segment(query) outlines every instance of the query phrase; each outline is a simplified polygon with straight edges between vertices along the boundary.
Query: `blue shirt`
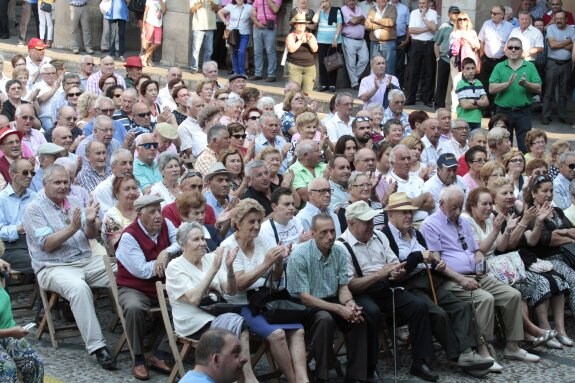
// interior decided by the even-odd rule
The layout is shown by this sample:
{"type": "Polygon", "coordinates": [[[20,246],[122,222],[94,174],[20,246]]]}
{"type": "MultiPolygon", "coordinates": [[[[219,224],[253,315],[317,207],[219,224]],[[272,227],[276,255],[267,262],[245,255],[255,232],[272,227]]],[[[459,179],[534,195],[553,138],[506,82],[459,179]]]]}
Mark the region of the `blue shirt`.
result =
{"type": "MultiPolygon", "coordinates": [[[[119,143],[123,143],[126,135],[127,131],[123,124],[119,121],[115,120],[113,122],[114,130],[113,139],[116,139],[119,143]]],[[[83,131],[85,136],[92,135],[93,133],[93,121],[92,121],[88,123],[83,127],[83,131]]]]}
{"type": "Polygon", "coordinates": [[[188,371],[180,381],[180,383],[215,383],[215,381],[210,377],[206,374],[202,372],[192,371],[188,371]]]}
{"type": "Polygon", "coordinates": [[[136,179],[139,183],[140,190],[144,190],[145,188],[150,186],[158,182],[162,181],[162,176],[157,165],[156,160],[151,167],[137,158],[134,161],[133,174],[136,179]]]}
{"type": "MultiPolygon", "coordinates": [[[[317,33],[317,42],[323,44],[333,44],[333,38],[337,30],[337,24],[343,24],[342,14],[338,9],[337,16],[337,23],[328,24],[329,13],[325,13],[322,8],[320,12],[319,17],[317,33]]],[[[340,44],[342,43],[342,34],[340,33],[337,39],[337,43],[340,44]]]]}
{"type": "Polygon", "coordinates": [[[22,224],[24,212],[29,203],[35,198],[36,194],[33,190],[27,189],[22,196],[18,196],[14,191],[11,184],[8,184],[0,193],[0,240],[7,242],[11,242],[15,241],[19,238],[17,230],[18,225],[22,224]]]}
{"type": "Polygon", "coordinates": [[[31,182],[30,189],[35,192],[37,192],[43,189],[43,169],[39,166],[37,170],[36,169],[36,174],[33,178],[31,182]]]}

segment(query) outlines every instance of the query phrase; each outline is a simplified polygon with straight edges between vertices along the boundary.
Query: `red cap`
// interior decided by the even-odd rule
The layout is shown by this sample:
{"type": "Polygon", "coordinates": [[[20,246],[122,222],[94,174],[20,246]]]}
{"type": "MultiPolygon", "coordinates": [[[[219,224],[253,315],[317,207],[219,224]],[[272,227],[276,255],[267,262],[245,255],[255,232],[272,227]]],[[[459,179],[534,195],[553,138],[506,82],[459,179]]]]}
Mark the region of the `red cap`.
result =
{"type": "Polygon", "coordinates": [[[127,57],[124,67],[136,67],[143,68],[143,65],[141,60],[139,56],[131,56],[127,57]]]}
{"type": "Polygon", "coordinates": [[[42,40],[41,40],[38,38],[33,38],[29,41],[28,45],[28,49],[35,49],[42,50],[46,47],[42,40]]]}
{"type": "Polygon", "coordinates": [[[20,140],[22,140],[22,133],[19,131],[13,129],[9,126],[5,126],[0,129],[0,142],[1,144],[4,139],[4,138],[12,134],[17,134],[20,140]]]}

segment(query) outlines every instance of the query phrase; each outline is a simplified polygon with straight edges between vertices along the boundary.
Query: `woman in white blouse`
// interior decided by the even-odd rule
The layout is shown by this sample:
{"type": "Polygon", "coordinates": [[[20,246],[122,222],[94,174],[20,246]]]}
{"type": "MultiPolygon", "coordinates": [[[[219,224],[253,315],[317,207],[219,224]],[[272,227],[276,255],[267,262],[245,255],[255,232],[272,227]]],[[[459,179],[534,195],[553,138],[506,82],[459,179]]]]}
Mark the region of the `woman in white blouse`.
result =
{"type": "Polygon", "coordinates": [[[234,74],[245,74],[245,65],[246,51],[249,40],[252,22],[250,18],[250,14],[252,9],[252,5],[246,4],[244,0],[235,0],[218,11],[218,15],[222,21],[226,24],[226,29],[230,31],[239,30],[239,35],[240,37],[238,43],[232,47],[232,62],[234,74]],[[229,21],[226,20],[226,15],[230,15],[229,21]]]}
{"type": "Polygon", "coordinates": [[[180,159],[177,153],[169,152],[163,152],[158,159],[158,168],[162,175],[162,181],[158,182],[151,187],[150,194],[161,196],[164,200],[161,204],[162,209],[167,204],[174,202],[176,198],[181,192],[179,184],[181,165],[180,159]]]}

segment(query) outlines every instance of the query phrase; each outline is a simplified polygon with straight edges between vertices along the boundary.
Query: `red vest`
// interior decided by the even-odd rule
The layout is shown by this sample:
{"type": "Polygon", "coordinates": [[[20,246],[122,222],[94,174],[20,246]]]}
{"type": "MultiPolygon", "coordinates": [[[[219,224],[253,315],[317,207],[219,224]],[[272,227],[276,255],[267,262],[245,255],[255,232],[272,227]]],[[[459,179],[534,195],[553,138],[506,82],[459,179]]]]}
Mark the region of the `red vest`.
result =
{"type": "Polygon", "coordinates": [[[5,180],[7,185],[11,183],[11,179],[9,171],[9,168],[10,164],[4,155],[0,158],[0,173],[5,180]]]}
{"type": "MultiPolygon", "coordinates": [[[[159,235],[157,239],[157,244],[143,231],[137,219],[125,228],[122,234],[129,233],[136,240],[144,254],[147,262],[156,260],[160,252],[170,246],[171,242],[169,236],[168,229],[165,219],[162,223],[159,235]]],[[[160,280],[157,276],[149,279],[141,279],[134,276],[118,261],[118,269],[116,279],[118,286],[123,286],[137,290],[152,298],[157,298],[155,283],[160,280]]]]}

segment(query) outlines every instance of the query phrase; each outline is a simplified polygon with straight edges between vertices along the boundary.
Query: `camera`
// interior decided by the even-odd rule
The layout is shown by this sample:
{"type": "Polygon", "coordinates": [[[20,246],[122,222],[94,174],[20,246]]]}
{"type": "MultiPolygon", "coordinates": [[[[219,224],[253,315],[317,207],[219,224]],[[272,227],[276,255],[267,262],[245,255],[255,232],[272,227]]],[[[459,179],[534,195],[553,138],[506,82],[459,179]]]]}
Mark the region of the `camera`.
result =
{"type": "Polygon", "coordinates": [[[275,29],[275,22],[273,21],[266,21],[266,29],[273,30],[275,29]]]}

